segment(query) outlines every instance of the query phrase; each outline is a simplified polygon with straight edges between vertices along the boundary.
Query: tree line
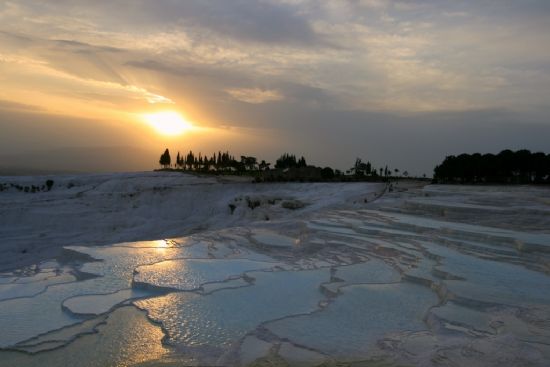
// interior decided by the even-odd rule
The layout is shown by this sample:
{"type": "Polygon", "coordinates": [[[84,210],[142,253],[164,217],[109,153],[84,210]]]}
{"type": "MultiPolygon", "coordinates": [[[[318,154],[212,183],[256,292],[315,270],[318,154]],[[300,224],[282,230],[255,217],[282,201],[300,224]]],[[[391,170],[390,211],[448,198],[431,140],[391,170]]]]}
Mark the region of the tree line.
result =
{"type": "MultiPolygon", "coordinates": [[[[396,168],[392,170],[386,165],[385,167],[375,168],[370,161],[363,162],[361,158],[356,158],[354,166],[349,169],[346,173],[360,177],[366,176],[375,177],[391,178],[404,177],[408,177],[409,175],[408,171],[401,171],[396,168]]],[[[425,174],[422,176],[425,178],[425,174]]]]}
{"type": "Polygon", "coordinates": [[[541,183],[550,183],[550,154],[539,152],[533,153],[528,150],[523,149],[518,151],[504,150],[497,154],[482,154],[478,153],[447,156],[440,165],[437,165],[434,170],[434,181],[440,183],[507,183],[518,184],[541,183]]]}
{"type": "Polygon", "coordinates": [[[274,170],[291,170],[296,173],[292,177],[299,177],[301,173],[310,176],[318,175],[320,179],[328,180],[337,179],[355,179],[376,180],[400,177],[408,177],[408,172],[397,169],[391,169],[387,166],[377,168],[368,161],[364,163],[361,158],[357,158],[353,166],[344,172],[330,167],[318,167],[308,164],[304,156],[297,158],[295,154],[284,153],[277,159],[274,165],[263,160],[259,161],[256,157],[242,155],[239,160],[228,152],[219,151],[209,156],[190,151],[186,154],[181,154],[178,150],[175,162],[173,162],[168,148],[160,157],[159,162],[163,169],[177,169],[195,172],[231,174],[244,174],[270,172],[274,170]]]}
{"type": "MultiPolygon", "coordinates": [[[[213,171],[220,172],[243,172],[262,171],[269,170],[271,165],[264,160],[258,162],[257,157],[247,156],[240,156],[239,161],[228,152],[222,152],[214,153],[210,156],[203,155],[200,152],[196,154],[190,151],[185,155],[181,155],[180,152],[177,153],[176,160],[173,165],[169,150],[167,148],[160,158],[159,163],[164,169],[174,167],[174,168],[188,171],[205,172],[213,171]]],[[[297,160],[295,155],[291,155],[285,153],[276,161],[275,168],[280,169],[295,167],[306,167],[307,165],[304,156],[297,160]]]]}

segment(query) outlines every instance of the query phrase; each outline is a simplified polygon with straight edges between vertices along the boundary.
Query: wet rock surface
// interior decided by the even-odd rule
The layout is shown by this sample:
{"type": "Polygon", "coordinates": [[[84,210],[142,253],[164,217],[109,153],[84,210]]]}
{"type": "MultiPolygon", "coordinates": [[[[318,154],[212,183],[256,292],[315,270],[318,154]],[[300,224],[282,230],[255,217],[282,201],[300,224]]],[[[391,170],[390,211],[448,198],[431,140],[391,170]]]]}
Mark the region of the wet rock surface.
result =
{"type": "Polygon", "coordinates": [[[456,365],[487,366],[517,365],[546,366],[550,364],[550,232],[546,226],[550,217],[550,191],[525,187],[466,187],[432,186],[404,190],[397,185],[394,191],[367,203],[350,201],[345,205],[299,214],[305,208],[295,208],[293,218],[252,221],[248,224],[201,232],[186,237],[146,242],[129,242],[99,247],[69,246],[60,258],[0,274],[0,366],[54,365],[63,351],[90,357],[80,365],[94,365],[92,348],[102,355],[101,363],[114,363],[136,351],[128,365],[302,365],[307,366],[344,364],[445,366],[456,365]],[[152,332],[147,340],[134,333],[142,327],[152,332]],[[97,340],[123,341],[115,345],[97,340]]]}

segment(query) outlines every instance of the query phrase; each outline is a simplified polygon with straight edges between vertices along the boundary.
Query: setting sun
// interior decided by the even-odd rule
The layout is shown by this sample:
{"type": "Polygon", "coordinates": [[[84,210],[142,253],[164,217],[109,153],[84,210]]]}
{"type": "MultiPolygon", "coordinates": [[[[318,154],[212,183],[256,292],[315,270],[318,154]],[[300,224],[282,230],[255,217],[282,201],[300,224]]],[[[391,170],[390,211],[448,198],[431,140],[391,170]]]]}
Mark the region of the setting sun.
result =
{"type": "Polygon", "coordinates": [[[192,128],[192,124],[186,120],[179,113],[172,111],[166,111],[164,112],[159,112],[150,114],[146,114],[143,116],[145,121],[159,133],[165,135],[179,135],[186,132],[192,128]]]}

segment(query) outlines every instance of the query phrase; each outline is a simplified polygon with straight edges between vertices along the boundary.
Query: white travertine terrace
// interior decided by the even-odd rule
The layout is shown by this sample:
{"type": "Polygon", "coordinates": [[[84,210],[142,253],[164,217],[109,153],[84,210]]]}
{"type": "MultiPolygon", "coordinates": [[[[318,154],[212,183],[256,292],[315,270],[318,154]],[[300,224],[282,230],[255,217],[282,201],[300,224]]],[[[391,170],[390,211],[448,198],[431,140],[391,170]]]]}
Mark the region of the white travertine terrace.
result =
{"type": "MultiPolygon", "coordinates": [[[[246,365],[260,359],[309,365],[358,360],[380,360],[390,365],[445,366],[447,362],[457,365],[548,365],[550,361],[550,231],[550,189],[524,187],[473,187],[396,185],[397,190],[374,201],[360,199],[375,196],[384,187],[374,184],[331,184],[314,186],[315,194],[294,184],[286,189],[281,185],[256,187],[249,184],[231,186],[230,194],[215,193],[225,185],[213,182],[208,185],[209,197],[225,197],[224,205],[237,202],[237,209],[215,216],[226,224],[210,225],[189,235],[165,240],[137,242],[127,241],[105,246],[91,246],[79,241],[54,259],[0,273],[0,366],[55,365],[63,352],[83,354],[82,365],[92,365],[93,353],[101,353],[105,364],[122,360],[139,344],[145,361],[196,364],[246,365]],[[306,207],[293,210],[280,207],[275,196],[307,202],[306,207]],[[248,208],[238,199],[250,195],[253,189],[259,197],[260,207],[248,208]],[[129,334],[143,327],[150,331],[151,338],[131,340],[129,334]],[[323,205],[323,195],[330,196],[330,205],[323,205]],[[118,350],[109,349],[109,343],[120,345],[118,350]],[[105,350],[92,351],[98,345],[105,350]]],[[[205,183],[186,187],[197,194],[206,188],[205,183]]],[[[198,210],[206,224],[210,215],[198,210]]]]}

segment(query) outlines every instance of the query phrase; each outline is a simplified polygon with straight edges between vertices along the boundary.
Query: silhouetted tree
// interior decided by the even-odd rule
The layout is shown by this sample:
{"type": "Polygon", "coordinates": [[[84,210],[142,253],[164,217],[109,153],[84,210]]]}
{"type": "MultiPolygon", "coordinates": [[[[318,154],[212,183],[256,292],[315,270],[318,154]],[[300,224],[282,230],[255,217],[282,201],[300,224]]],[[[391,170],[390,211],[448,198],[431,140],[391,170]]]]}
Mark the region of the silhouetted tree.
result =
{"type": "Polygon", "coordinates": [[[168,148],[166,149],[164,153],[161,156],[159,162],[159,164],[165,168],[169,167],[171,163],[171,159],[168,148]]]}
{"type": "Polygon", "coordinates": [[[330,167],[324,167],[321,171],[321,177],[324,179],[333,179],[335,175],[335,174],[332,168],[330,167]]]}
{"type": "Polygon", "coordinates": [[[356,176],[363,176],[364,174],[362,167],[363,164],[361,158],[356,158],[354,165],[349,171],[355,175],[356,176]]]}
{"type": "Polygon", "coordinates": [[[269,169],[270,163],[266,163],[265,159],[264,161],[263,159],[259,165],[259,169],[260,171],[264,171],[269,169]]]}
{"type": "Polygon", "coordinates": [[[179,151],[178,151],[176,159],[176,166],[180,168],[184,168],[185,163],[184,162],[183,156],[181,156],[179,151]]]}
{"type": "Polygon", "coordinates": [[[255,157],[241,156],[241,164],[247,169],[251,171],[255,170],[255,169],[257,162],[257,158],[255,157]]]}
{"type": "Polygon", "coordinates": [[[372,166],[370,162],[364,163],[361,158],[356,158],[355,162],[353,167],[349,170],[346,172],[353,174],[358,177],[361,177],[367,175],[373,175],[373,173],[372,166]]]}
{"type": "Polygon", "coordinates": [[[194,155],[192,151],[191,152],[190,150],[185,159],[185,163],[187,167],[187,169],[192,170],[194,166],[195,159],[194,155]]]}
{"type": "MultiPolygon", "coordinates": [[[[279,169],[283,169],[290,168],[298,167],[298,163],[295,155],[287,154],[289,153],[285,153],[279,157],[276,162],[275,167],[275,168],[279,169]]],[[[305,158],[304,160],[302,156],[303,162],[304,165],[305,163],[305,158]]]]}

